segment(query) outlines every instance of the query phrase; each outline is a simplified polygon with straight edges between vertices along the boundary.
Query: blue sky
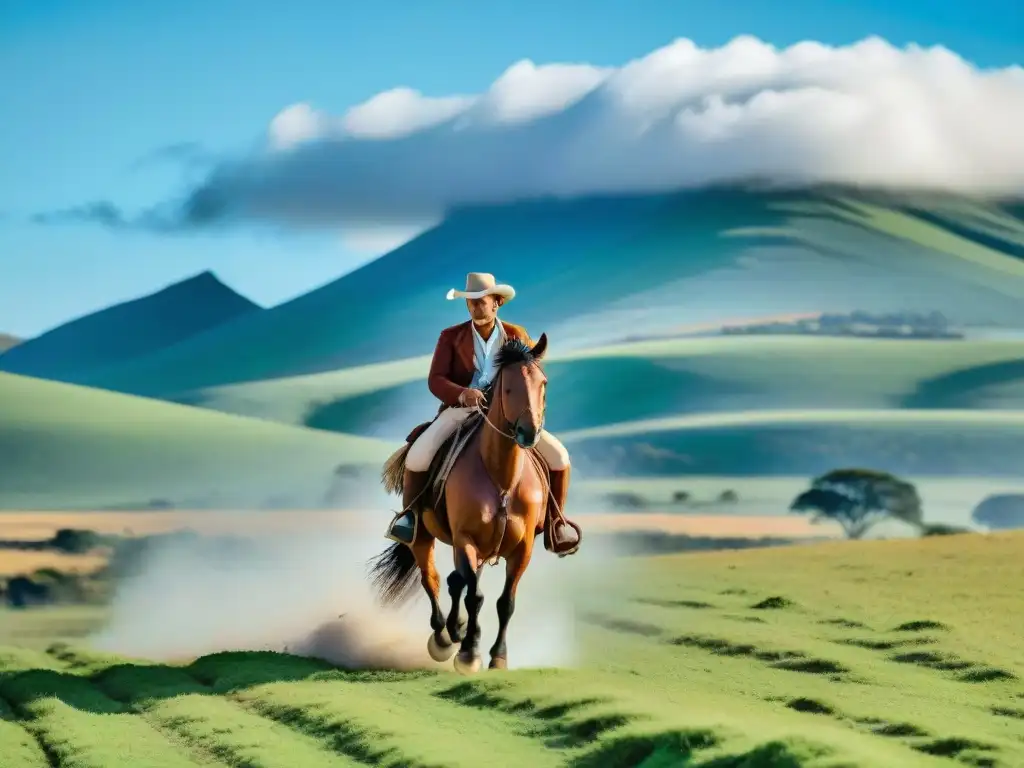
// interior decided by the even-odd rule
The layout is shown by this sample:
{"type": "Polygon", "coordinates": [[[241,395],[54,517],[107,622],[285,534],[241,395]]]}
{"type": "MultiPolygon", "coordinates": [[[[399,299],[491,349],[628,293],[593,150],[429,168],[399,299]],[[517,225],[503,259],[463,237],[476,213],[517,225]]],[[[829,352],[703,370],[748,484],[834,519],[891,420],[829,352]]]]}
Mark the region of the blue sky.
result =
{"type": "Polygon", "coordinates": [[[707,47],[747,32],[780,46],[809,38],[828,43],[849,43],[875,33],[898,45],[941,43],[983,67],[1024,62],[1024,18],[1017,0],[819,0],[619,1],[607,0],[429,0],[375,0],[371,3],[304,0],[276,3],[259,0],[181,0],[145,3],[122,0],[5,0],[0,7],[0,70],[6,74],[0,111],[0,330],[26,336],[106,305],[145,293],[204,269],[213,269],[227,282],[260,303],[274,304],[332,279],[369,257],[346,248],[339,235],[240,229],[229,233],[173,236],[105,230],[94,226],[39,226],[26,222],[30,214],[108,198],[132,211],[184,191],[190,178],[180,165],[154,155],[163,147],[193,142],[212,153],[237,151],[258,142],[269,120],[284,107],[303,100],[334,114],[381,91],[404,84],[432,95],[480,92],[515,60],[586,62],[616,66],[684,35],[707,47]]]}

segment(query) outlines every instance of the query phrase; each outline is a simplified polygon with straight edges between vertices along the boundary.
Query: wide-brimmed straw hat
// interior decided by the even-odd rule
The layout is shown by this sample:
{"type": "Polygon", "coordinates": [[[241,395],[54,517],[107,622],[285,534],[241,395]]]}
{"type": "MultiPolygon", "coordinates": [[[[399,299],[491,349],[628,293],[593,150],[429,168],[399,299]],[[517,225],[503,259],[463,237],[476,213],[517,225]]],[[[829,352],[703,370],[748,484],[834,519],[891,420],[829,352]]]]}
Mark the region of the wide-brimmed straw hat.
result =
{"type": "Polygon", "coordinates": [[[509,285],[496,283],[494,276],[488,273],[467,273],[465,290],[450,289],[445,297],[450,301],[457,298],[478,299],[488,295],[500,295],[508,302],[515,297],[515,290],[509,285]]]}

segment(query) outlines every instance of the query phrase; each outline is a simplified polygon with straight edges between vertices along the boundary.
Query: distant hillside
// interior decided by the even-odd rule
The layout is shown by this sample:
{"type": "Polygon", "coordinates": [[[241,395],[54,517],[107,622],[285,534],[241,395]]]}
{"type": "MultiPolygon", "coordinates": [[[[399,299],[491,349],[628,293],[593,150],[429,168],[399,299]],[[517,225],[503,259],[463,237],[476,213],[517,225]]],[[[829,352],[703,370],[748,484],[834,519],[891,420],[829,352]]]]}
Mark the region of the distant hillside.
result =
{"type": "Polygon", "coordinates": [[[0,509],[141,508],[164,506],[240,508],[320,506],[333,484],[337,466],[365,467],[373,478],[394,446],[374,440],[293,427],[66,384],[0,373],[0,509]]]}
{"type": "Polygon", "coordinates": [[[720,329],[720,335],[808,335],[844,337],[912,339],[964,339],[966,334],[952,326],[941,312],[935,311],[927,314],[898,312],[879,314],[860,312],[837,314],[824,313],[816,317],[791,320],[778,320],[756,323],[727,325],[720,329]]]}
{"type": "Polygon", "coordinates": [[[515,285],[519,295],[502,316],[527,325],[535,337],[547,330],[554,352],[622,337],[624,327],[634,334],[731,317],[810,312],[929,312],[939,309],[954,324],[1024,325],[1024,219],[1016,208],[945,196],[899,195],[839,189],[768,192],[734,189],[708,189],[662,196],[537,201],[456,212],[437,228],[340,279],[285,304],[219,326],[174,345],[88,377],[86,384],[161,398],[203,388],[329,370],[429,354],[441,328],[466,318],[462,303],[444,301],[446,289],[460,284],[467,270],[486,270],[515,285]]]}
{"type": "MultiPolygon", "coordinates": [[[[1024,410],[1024,342],[1011,340],[901,339],[755,334],[637,341],[550,355],[545,366],[549,382],[547,424],[556,433],[596,428],[620,422],[780,409],[850,409],[1024,410]]],[[[436,402],[425,384],[429,355],[399,361],[312,375],[200,390],[180,396],[178,402],[297,425],[395,440],[404,436],[412,425],[434,413],[436,402]]]]}
{"type": "Polygon", "coordinates": [[[916,410],[873,410],[781,409],[640,420],[560,433],[582,474],[604,477],[708,475],[715,476],[814,476],[839,466],[869,466],[908,476],[1018,478],[1024,455],[1024,411],[916,410]]]}
{"type": "Polygon", "coordinates": [[[11,348],[21,343],[21,339],[10,334],[0,333],[0,354],[11,348]]]}
{"type": "Polygon", "coordinates": [[[222,283],[211,272],[204,272],[144,297],[112,306],[66,323],[10,349],[0,357],[0,371],[71,382],[79,382],[93,372],[164,348],[243,315],[261,312],[261,308],[222,283]]]}

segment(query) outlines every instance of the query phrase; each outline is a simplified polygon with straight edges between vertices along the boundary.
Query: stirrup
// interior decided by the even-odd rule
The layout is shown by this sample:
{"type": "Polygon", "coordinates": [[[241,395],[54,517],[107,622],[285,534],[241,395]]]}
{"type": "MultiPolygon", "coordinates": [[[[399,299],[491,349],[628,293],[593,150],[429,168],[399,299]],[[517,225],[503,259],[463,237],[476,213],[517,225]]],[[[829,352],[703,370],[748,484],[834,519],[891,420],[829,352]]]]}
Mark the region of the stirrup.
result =
{"type": "MultiPolygon", "coordinates": [[[[579,550],[582,543],[583,534],[581,527],[563,516],[560,517],[561,522],[575,531],[577,535],[577,542],[572,548],[562,553],[558,553],[551,550],[552,554],[556,554],[560,559],[566,557],[576,554],[579,550]]],[[[552,532],[551,537],[552,544],[554,547],[554,538],[552,532]]]]}
{"type": "Polygon", "coordinates": [[[579,541],[572,549],[562,553],[556,553],[558,558],[562,558],[570,556],[575,554],[579,551],[580,547],[579,541]]]}
{"type": "Polygon", "coordinates": [[[406,546],[410,546],[415,542],[418,535],[419,525],[419,516],[411,510],[404,510],[395,514],[391,523],[388,527],[385,536],[387,539],[406,546]],[[401,519],[408,516],[412,518],[412,531],[411,536],[408,541],[399,538],[395,533],[396,526],[401,519]]]}

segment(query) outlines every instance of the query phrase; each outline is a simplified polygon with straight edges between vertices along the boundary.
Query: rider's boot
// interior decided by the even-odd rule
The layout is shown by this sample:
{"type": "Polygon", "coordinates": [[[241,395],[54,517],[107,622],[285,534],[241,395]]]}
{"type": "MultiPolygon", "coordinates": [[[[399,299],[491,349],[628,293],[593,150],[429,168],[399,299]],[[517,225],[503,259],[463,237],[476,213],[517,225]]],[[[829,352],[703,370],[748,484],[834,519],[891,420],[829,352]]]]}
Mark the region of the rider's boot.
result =
{"type": "Polygon", "coordinates": [[[567,498],[571,469],[567,467],[563,470],[550,470],[550,492],[547,502],[546,519],[544,529],[544,548],[562,558],[578,551],[582,537],[581,529],[567,520],[563,514],[567,498]]]}
{"type": "Polygon", "coordinates": [[[387,538],[402,544],[411,545],[415,540],[418,528],[421,497],[425,492],[429,473],[405,470],[403,486],[403,512],[393,520],[386,534],[387,538]]]}

